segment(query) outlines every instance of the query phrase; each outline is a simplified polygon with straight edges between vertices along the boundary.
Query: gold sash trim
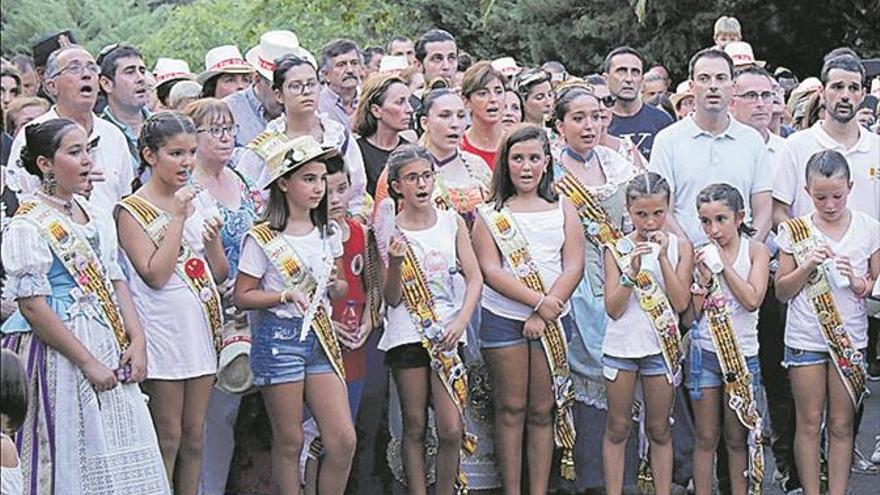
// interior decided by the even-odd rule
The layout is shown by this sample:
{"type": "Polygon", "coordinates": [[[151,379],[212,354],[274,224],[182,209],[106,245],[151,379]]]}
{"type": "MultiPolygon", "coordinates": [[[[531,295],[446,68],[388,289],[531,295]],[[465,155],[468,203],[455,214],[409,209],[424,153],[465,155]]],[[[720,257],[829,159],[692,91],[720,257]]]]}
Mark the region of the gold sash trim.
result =
{"type": "Polygon", "coordinates": [[[372,328],[373,329],[380,327],[382,323],[381,309],[382,299],[382,281],[380,265],[381,261],[375,232],[372,227],[365,227],[365,258],[364,281],[366,292],[366,307],[369,312],[372,328]]]}
{"type": "MultiPolygon", "coordinates": [[[[421,338],[422,345],[430,355],[431,366],[438,375],[446,390],[452,399],[459,413],[463,429],[461,452],[469,456],[476,451],[477,437],[466,431],[466,424],[464,412],[468,399],[468,379],[465,367],[456,350],[444,351],[437,344],[442,338],[445,330],[434,311],[435,300],[430,290],[427,280],[411,245],[407,239],[407,249],[401,268],[402,297],[405,305],[421,338]]],[[[457,483],[458,493],[466,493],[468,481],[463,470],[459,467],[457,483]]]]}
{"type": "Polygon", "coordinates": [[[721,277],[714,273],[709,292],[705,299],[704,310],[710,332],[719,360],[723,376],[725,390],[729,397],[728,405],[735,413],[740,423],[748,430],[749,470],[743,474],[748,477],[750,493],[757,495],[761,493],[761,485],[764,474],[764,460],[762,440],[762,419],[758,410],[752,386],[753,376],[749,370],[736,336],[726,297],[722,291],[721,277]]]}
{"type": "MultiPolygon", "coordinates": [[[[295,290],[307,295],[310,300],[324,295],[316,294],[318,284],[314,277],[301,261],[294,247],[277,231],[271,228],[268,223],[262,223],[253,227],[246,235],[251,236],[263,250],[269,260],[282,276],[284,280],[286,290],[295,290]]],[[[337,375],[345,383],[345,372],[342,356],[342,350],[339,344],[329,315],[324,304],[322,303],[317,306],[311,327],[315,332],[337,375]]]]}
{"type": "MultiPolygon", "coordinates": [[[[838,373],[844,384],[856,410],[864,397],[868,394],[865,371],[863,367],[864,357],[854,346],[847,332],[832,293],[832,289],[823,270],[815,269],[807,281],[804,289],[810,300],[819,322],[821,332],[838,373]]],[[[814,236],[807,216],[788,220],[780,226],[790,233],[795,259],[798,265],[805,263],[810,252],[820,243],[814,236]]]]}
{"type": "MultiPolygon", "coordinates": [[[[572,174],[566,173],[555,184],[557,191],[568,198],[575,207],[583,225],[586,238],[595,245],[608,248],[623,273],[630,265],[630,252],[635,248],[634,243],[613,225],[609,217],[599,203],[572,174]]],[[[659,342],[664,360],[669,371],[674,385],[677,386],[681,383],[683,355],[680,336],[675,312],[668,299],[651,273],[643,270],[636,275],[634,291],[641,308],[648,316],[659,342]]]]}
{"type": "MultiPolygon", "coordinates": [[[[216,351],[220,351],[222,343],[222,329],[223,321],[220,296],[217,288],[206,262],[193,251],[185,239],[181,238],[181,245],[175,270],[177,274],[187,285],[201,303],[202,310],[211,330],[213,343],[216,351]]],[[[132,215],[157,247],[163,240],[167,227],[170,222],[169,216],[141,197],[134,195],[129,195],[118,204],[132,215]]]]}
{"type": "MultiPolygon", "coordinates": [[[[575,470],[573,454],[576,438],[572,408],[574,401],[574,389],[567,357],[567,342],[560,322],[552,321],[547,323],[541,340],[551,372],[556,412],[554,427],[554,438],[556,446],[562,449],[561,475],[564,479],[575,480],[575,470]]],[[[480,205],[477,210],[486,223],[503,256],[521,282],[531,289],[546,295],[545,285],[529,252],[527,241],[507,208],[497,211],[489,204],[480,205]]]]}
{"type": "Polygon", "coordinates": [[[33,201],[26,201],[20,205],[16,215],[26,216],[39,227],[43,235],[47,239],[54,254],[64,266],[76,283],[77,287],[85,294],[94,296],[101,310],[101,314],[107,325],[112,331],[121,350],[125,350],[130,342],[119,309],[114,287],[106,274],[97,254],[86,240],[81,237],[68,225],[68,221],[56,211],[44,203],[33,201]]]}

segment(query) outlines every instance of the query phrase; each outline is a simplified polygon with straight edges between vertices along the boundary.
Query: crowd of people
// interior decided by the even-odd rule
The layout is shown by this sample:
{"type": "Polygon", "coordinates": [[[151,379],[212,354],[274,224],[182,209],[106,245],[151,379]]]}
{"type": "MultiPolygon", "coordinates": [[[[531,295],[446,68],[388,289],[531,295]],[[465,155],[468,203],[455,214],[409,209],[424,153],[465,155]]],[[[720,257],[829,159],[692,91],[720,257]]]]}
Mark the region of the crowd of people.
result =
{"type": "Polygon", "coordinates": [[[525,68],[510,56],[481,61],[460,50],[453,35],[439,28],[365,49],[348,39],[334,39],[313,56],[291,31],[268,31],[244,54],[233,44],[209,49],[198,75],[182,59],[158,58],[151,72],[138,47],[112,43],[93,56],[67,31],[41,39],[32,51],[2,62],[2,441],[2,494],[329,494],[404,491],[411,493],[560,493],[759,493],[773,481],[786,493],[845,495],[851,472],[880,474],[880,431],[874,453],[861,454],[855,445],[869,380],[880,379],[877,336],[880,319],[880,64],[838,47],[824,57],[818,77],[804,77],[757,60],[735,17],[717,20],[713,45],[696,51],[680,84],[629,45],[612,49],[596,72],[575,76],[556,60],[525,68]]]}

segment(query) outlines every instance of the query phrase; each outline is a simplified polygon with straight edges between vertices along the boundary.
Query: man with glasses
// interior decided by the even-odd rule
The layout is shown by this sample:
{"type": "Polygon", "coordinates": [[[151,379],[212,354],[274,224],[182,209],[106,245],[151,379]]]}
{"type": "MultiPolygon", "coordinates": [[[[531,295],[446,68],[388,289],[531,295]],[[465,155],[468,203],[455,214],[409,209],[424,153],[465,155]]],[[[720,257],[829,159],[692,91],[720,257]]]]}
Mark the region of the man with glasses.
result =
{"type": "MultiPolygon", "coordinates": [[[[89,135],[89,141],[95,145],[92,151],[93,164],[91,178],[95,185],[88,200],[94,208],[107,212],[112,211],[117,202],[132,192],[131,185],[134,175],[128,143],[121,131],[111,123],[98,117],[92,111],[97,99],[100,68],[91,55],[79,45],[69,45],[53,52],[47,59],[44,74],[44,84],[46,91],[55,101],[55,105],[46,113],[35,119],[31,123],[39,123],[55,118],[67,118],[79,124],[89,135]]],[[[15,137],[10,156],[9,178],[11,186],[24,193],[30,193],[40,187],[39,180],[25,171],[18,163],[25,140],[23,131],[15,137]]]]}
{"type": "Polygon", "coordinates": [[[357,45],[352,41],[344,39],[337,39],[328,43],[322,50],[320,60],[320,74],[325,85],[321,90],[319,97],[319,111],[326,114],[344,126],[347,130],[351,130],[351,118],[357,106],[362,69],[361,54],[357,45]]]}
{"type": "Polygon", "coordinates": [[[644,104],[641,94],[643,79],[643,59],[635,49],[626,46],[613,49],[606,57],[604,64],[604,75],[609,89],[615,100],[612,121],[608,131],[611,135],[628,140],[639,149],[643,156],[650,159],[654,138],[659,131],[673,123],[672,117],[654,106],[644,104]]]}
{"type": "Polygon", "coordinates": [[[697,245],[706,241],[695,207],[697,194],[711,183],[726,182],[737,188],[744,198],[747,220],[758,232],[754,237],[762,242],[770,230],[772,202],[771,196],[772,174],[767,165],[767,155],[764,142],[758,132],[732,118],[728,111],[734,84],[732,80],[733,63],[730,57],[720,50],[709,48],[696,53],[691,60],[689,66],[696,106],[693,114],[666,128],[657,135],[648,168],[666,178],[672,190],[671,215],[667,217],[667,225],[673,232],[685,236],[697,245]]]}
{"type": "Polygon", "coordinates": [[[132,157],[133,169],[137,171],[140,160],[137,143],[143,124],[150,114],[147,108],[150,96],[146,78],[146,68],[141,54],[136,48],[125,45],[112,44],[104,48],[98,56],[98,63],[102,69],[99,79],[102,92],[106,95],[107,104],[100,116],[117,127],[124,135],[128,143],[128,148],[132,157]]]}

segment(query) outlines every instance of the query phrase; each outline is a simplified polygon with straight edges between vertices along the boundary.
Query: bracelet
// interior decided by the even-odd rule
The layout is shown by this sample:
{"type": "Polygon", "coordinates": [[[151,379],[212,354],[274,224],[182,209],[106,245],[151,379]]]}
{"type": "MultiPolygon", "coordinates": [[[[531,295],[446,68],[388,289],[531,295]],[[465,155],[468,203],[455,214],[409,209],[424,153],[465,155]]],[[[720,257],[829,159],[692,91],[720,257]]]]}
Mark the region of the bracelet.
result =
{"type": "Polygon", "coordinates": [[[289,301],[287,301],[288,292],[287,290],[283,290],[280,294],[279,300],[279,304],[285,304],[289,301]]]}
{"type": "Polygon", "coordinates": [[[534,312],[538,312],[539,308],[544,301],[546,297],[547,296],[542,294],[541,297],[536,305],[534,306],[533,311],[534,312]]]}
{"type": "Polygon", "coordinates": [[[635,286],[635,281],[628,276],[625,272],[622,272],[620,277],[619,278],[619,282],[621,286],[628,288],[634,288],[635,286]]]}

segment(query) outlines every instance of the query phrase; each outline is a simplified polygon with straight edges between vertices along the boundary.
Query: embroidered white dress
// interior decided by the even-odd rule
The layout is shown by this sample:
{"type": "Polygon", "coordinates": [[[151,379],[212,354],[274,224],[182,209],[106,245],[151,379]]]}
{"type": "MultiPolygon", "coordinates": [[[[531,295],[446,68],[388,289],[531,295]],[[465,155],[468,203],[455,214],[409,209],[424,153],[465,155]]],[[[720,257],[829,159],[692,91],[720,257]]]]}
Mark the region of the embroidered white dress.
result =
{"type": "MultiPolygon", "coordinates": [[[[104,392],[96,392],[81,370],[61,354],[41,341],[21,313],[17,311],[3,326],[3,346],[17,352],[26,367],[30,400],[26,419],[16,438],[21,458],[25,494],[88,494],[92,495],[169,494],[170,490],[156,436],[145,399],[137,384],[124,384],[104,392]]],[[[20,215],[13,218],[3,237],[2,259],[7,272],[7,289],[15,299],[44,295],[49,306],[75,338],[86,347],[95,358],[112,369],[118,366],[121,350],[110,327],[105,323],[96,299],[84,295],[59,259],[54,256],[39,227],[29,217],[20,215]]],[[[80,201],[92,220],[85,226],[67,222],[71,231],[87,240],[103,266],[106,276],[112,280],[125,279],[117,261],[117,239],[112,220],[88,209],[84,201],[80,201]]]]}

